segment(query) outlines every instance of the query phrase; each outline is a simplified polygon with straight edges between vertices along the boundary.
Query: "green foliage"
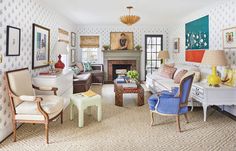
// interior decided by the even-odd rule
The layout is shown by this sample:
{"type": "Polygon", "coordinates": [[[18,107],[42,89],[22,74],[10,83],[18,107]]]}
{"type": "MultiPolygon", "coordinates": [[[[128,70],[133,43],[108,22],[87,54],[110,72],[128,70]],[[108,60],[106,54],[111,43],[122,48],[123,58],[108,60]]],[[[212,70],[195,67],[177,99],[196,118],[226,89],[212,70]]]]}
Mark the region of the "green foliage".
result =
{"type": "Polygon", "coordinates": [[[141,50],[142,46],[140,45],[136,45],[138,46],[135,46],[136,51],[137,50],[141,50]]]}
{"type": "Polygon", "coordinates": [[[104,50],[109,50],[110,49],[110,45],[103,45],[104,50]]]}
{"type": "Polygon", "coordinates": [[[137,80],[138,80],[139,74],[136,70],[131,70],[127,72],[127,76],[132,79],[137,80]]]}

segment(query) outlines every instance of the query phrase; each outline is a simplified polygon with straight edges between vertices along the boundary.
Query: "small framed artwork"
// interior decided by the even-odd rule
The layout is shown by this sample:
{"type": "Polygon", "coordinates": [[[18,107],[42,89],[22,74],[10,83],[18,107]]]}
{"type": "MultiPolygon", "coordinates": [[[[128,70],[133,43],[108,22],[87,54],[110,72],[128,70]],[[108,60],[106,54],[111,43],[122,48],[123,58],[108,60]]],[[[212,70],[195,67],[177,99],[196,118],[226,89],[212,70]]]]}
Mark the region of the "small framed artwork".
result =
{"type": "Polygon", "coordinates": [[[223,30],[223,48],[227,49],[227,48],[231,49],[229,48],[236,48],[236,27],[232,28],[228,28],[223,30]]]}
{"type": "Polygon", "coordinates": [[[174,41],[174,53],[179,53],[180,49],[180,38],[175,38],[174,41]]]}
{"type": "Polygon", "coordinates": [[[71,63],[75,63],[75,49],[71,49],[71,63]]]}
{"type": "Polygon", "coordinates": [[[8,26],[7,27],[7,34],[6,49],[6,56],[20,56],[20,51],[21,33],[21,29],[16,27],[8,26]]]}
{"type": "Polygon", "coordinates": [[[72,32],[71,33],[71,46],[74,47],[76,46],[76,33],[72,32]]]}
{"type": "Polygon", "coordinates": [[[133,32],[111,32],[110,35],[110,42],[111,50],[134,50],[134,45],[133,32]]]}
{"type": "Polygon", "coordinates": [[[32,45],[33,43],[32,52],[32,69],[34,69],[48,66],[49,65],[50,51],[50,29],[47,28],[36,24],[33,24],[33,35],[32,33],[33,38],[32,45]]]}

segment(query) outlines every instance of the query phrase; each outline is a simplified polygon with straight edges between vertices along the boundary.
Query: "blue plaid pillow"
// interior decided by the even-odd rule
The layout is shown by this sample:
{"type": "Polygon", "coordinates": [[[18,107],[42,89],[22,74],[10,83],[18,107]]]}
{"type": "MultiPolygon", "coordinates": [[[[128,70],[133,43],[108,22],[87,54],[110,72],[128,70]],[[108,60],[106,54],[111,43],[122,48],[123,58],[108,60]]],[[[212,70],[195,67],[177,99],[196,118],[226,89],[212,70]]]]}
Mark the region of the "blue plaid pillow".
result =
{"type": "Polygon", "coordinates": [[[72,67],[71,68],[74,73],[74,76],[76,76],[80,73],[80,69],[76,66],[72,67]]]}
{"type": "Polygon", "coordinates": [[[91,63],[87,62],[85,63],[84,64],[83,62],[84,72],[91,71],[92,70],[91,63]]]}

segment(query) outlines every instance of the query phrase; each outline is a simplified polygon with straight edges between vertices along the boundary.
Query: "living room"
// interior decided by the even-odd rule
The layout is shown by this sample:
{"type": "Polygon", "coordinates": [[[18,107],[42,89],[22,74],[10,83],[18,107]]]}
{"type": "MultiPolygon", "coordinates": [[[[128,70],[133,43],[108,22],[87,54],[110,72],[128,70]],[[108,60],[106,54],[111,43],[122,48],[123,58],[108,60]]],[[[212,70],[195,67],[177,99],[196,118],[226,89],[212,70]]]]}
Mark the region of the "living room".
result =
{"type": "Polygon", "coordinates": [[[236,2],[232,0],[174,0],[152,0],[148,1],[142,0],[113,1],[105,0],[96,1],[70,0],[0,0],[0,117],[0,150],[232,150],[236,150],[235,142],[236,138],[235,124],[236,116],[236,36],[236,2]]]}

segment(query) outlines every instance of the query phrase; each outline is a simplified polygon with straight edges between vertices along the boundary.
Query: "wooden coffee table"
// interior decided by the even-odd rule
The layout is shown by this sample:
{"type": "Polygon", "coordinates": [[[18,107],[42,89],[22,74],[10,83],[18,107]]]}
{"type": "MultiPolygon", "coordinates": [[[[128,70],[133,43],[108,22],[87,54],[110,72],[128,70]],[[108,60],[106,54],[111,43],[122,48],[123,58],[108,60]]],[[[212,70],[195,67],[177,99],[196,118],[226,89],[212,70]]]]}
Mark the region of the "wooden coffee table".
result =
{"type": "Polygon", "coordinates": [[[123,94],[126,93],[137,93],[137,106],[141,106],[144,105],[144,90],[142,86],[141,86],[139,82],[136,82],[137,88],[129,87],[123,87],[123,85],[119,83],[116,82],[116,80],[114,80],[114,84],[115,100],[115,105],[120,106],[122,107],[123,105],[123,94]]]}

